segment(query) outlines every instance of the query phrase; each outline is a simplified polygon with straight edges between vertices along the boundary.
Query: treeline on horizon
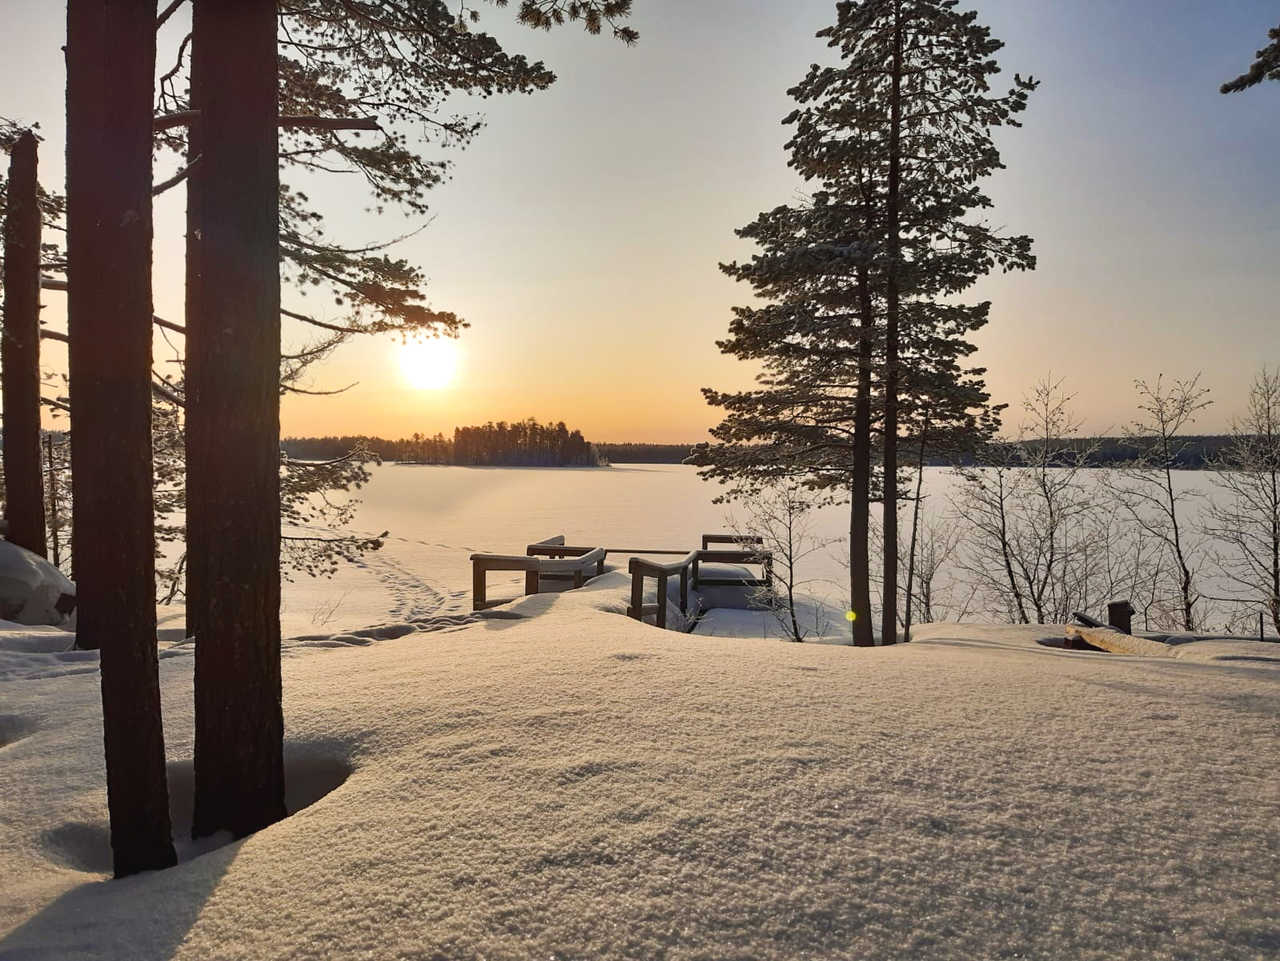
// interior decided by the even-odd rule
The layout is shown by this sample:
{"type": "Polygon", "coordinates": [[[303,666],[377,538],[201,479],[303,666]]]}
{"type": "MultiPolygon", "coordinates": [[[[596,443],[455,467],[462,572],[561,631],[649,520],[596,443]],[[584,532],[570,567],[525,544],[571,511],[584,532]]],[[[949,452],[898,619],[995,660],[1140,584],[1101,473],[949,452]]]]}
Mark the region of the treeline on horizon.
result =
{"type": "Polygon", "coordinates": [[[281,448],[289,457],[300,460],[332,460],[346,456],[353,451],[366,451],[382,460],[406,463],[461,466],[594,467],[603,465],[602,457],[580,431],[568,429],[564,422],[542,424],[533,418],[516,422],[489,422],[483,425],[454,428],[452,438],[438,432],[433,436],[417,433],[408,438],[393,440],[367,435],[286,438],[281,441],[281,448]]]}
{"type": "MultiPolygon", "coordinates": [[[[383,460],[457,466],[603,466],[609,464],[682,464],[691,456],[696,444],[616,443],[590,443],[577,430],[569,432],[563,442],[559,432],[563,424],[540,426],[535,420],[515,424],[491,423],[478,427],[456,428],[452,440],[439,433],[431,437],[418,434],[398,441],[364,435],[297,438],[285,438],[281,448],[291,457],[303,460],[326,460],[345,456],[353,450],[366,450],[383,460]],[[528,433],[521,433],[531,422],[538,428],[532,437],[543,438],[551,430],[556,438],[550,445],[529,446],[528,433]],[[565,454],[571,459],[557,460],[565,454]]],[[[1055,452],[1069,451],[1087,467],[1120,466],[1135,459],[1139,449],[1127,437],[1112,437],[1055,439],[1050,442],[1055,452]]],[[[1196,470],[1212,468],[1230,438],[1225,435],[1200,435],[1181,438],[1173,457],[1177,469],[1196,470]]],[[[927,457],[928,467],[973,466],[972,456],[958,461],[927,457]]],[[[1040,441],[1019,442],[1024,449],[1034,449],[1040,441]]],[[[1059,466],[1073,466],[1078,460],[1068,464],[1065,453],[1059,466]]]]}
{"type": "MultiPolygon", "coordinates": [[[[1140,455],[1140,448],[1132,439],[1121,436],[1087,438],[1053,439],[1048,442],[1051,449],[1050,466],[1064,467],[1081,465],[1094,468],[1117,467],[1133,462],[1140,455]]],[[[1226,435],[1195,435],[1179,437],[1177,447],[1169,452],[1173,469],[1199,470],[1213,468],[1232,438],[1226,435]]],[[[971,455],[956,461],[937,459],[927,459],[928,466],[975,466],[976,462],[971,455]]],[[[1044,440],[1025,440],[1016,442],[1022,450],[1030,452],[1043,449],[1044,440]]],[[[997,449],[1015,442],[997,442],[991,445],[997,449]]]]}

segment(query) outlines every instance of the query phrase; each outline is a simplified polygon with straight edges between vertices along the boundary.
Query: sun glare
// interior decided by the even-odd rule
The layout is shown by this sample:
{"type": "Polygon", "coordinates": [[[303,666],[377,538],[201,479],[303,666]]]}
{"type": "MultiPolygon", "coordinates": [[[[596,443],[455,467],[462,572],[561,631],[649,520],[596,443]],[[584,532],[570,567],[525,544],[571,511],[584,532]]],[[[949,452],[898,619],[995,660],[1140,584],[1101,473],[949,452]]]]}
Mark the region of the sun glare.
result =
{"type": "Polygon", "coordinates": [[[438,390],[449,386],[456,376],[459,360],[458,344],[455,340],[441,338],[422,341],[412,341],[400,346],[400,363],[403,376],[412,388],[424,390],[438,390]]]}

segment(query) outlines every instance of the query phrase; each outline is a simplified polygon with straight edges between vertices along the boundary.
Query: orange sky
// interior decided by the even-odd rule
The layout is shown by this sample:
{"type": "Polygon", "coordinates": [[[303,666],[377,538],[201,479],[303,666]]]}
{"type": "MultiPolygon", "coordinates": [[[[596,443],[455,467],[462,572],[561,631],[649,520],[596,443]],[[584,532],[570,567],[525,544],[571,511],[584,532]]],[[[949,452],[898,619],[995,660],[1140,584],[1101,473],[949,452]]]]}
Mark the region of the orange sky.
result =
{"type": "MultiPolygon", "coordinates": [[[[734,306],[749,295],[718,272],[716,263],[751,253],[732,233],[762,210],[793,199],[798,186],[784,165],[786,91],[825,50],[812,34],[832,16],[832,0],[635,0],[641,43],[633,49],[571,29],[536,34],[512,24],[511,12],[480,4],[484,27],[555,69],[561,81],[540,95],[458,104],[485,112],[489,125],[434,196],[431,225],[394,251],[426,269],[431,304],[466,317],[458,378],[445,390],[415,390],[402,374],[396,341],[370,338],[342,347],[315,375],[314,388],[358,385],[338,398],[286,397],[282,413],[284,433],[405,435],[489,420],[562,419],[594,440],[676,442],[701,440],[717,415],[703,403],[698,388],[747,386],[752,371],[717,352],[734,306]]],[[[1035,237],[1039,271],[984,282],[973,296],[995,301],[979,355],[996,399],[1013,403],[1049,370],[1066,379],[1088,431],[1116,430],[1133,414],[1132,378],[1203,374],[1218,402],[1198,426],[1220,431],[1240,407],[1249,376],[1262,362],[1279,366],[1280,204],[1273,161],[1280,150],[1275,84],[1227,99],[1216,87],[1245,68],[1276,18],[1271,0],[1079,2],[975,0],[983,18],[1008,45],[1001,63],[1042,80],[1021,130],[1002,138],[1009,169],[992,184],[996,222],[1035,237]]],[[[39,0],[4,0],[0,48],[0,115],[42,122],[46,183],[62,177],[62,9],[39,0]]],[[[329,217],[328,234],[352,246],[406,234],[421,225],[397,215],[371,216],[352,178],[332,177],[309,190],[329,217]]],[[[161,315],[181,316],[182,190],[163,196],[156,212],[156,307],[161,315]]],[[[45,316],[56,325],[63,314],[60,295],[50,294],[45,316]]],[[[49,364],[62,366],[61,347],[50,345],[49,364]]]]}

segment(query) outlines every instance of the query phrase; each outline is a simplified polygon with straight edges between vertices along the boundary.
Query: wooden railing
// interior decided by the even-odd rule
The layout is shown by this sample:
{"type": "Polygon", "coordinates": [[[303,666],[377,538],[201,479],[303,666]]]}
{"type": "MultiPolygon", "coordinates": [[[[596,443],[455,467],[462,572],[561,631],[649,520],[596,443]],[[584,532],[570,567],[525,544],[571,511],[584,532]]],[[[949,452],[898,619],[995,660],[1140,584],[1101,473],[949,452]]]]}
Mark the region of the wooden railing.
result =
{"type": "MultiPolygon", "coordinates": [[[[657,626],[665,629],[667,622],[667,594],[670,577],[678,577],[680,584],[680,612],[688,615],[689,591],[700,587],[764,587],[772,584],[772,553],[762,550],[762,538],[719,534],[703,534],[701,549],[688,552],[673,562],[664,564],[638,556],[631,557],[628,569],[632,579],[628,616],[640,620],[653,614],[657,626]],[[758,564],[762,568],[760,577],[702,577],[700,568],[703,563],[758,564]],[[654,578],[657,583],[657,604],[643,604],[645,578],[654,578]],[[711,545],[757,545],[735,549],[713,549],[711,545]]],[[[511,599],[490,601],[487,597],[487,576],[489,572],[525,572],[525,596],[538,593],[541,579],[571,581],[574,588],[580,588],[591,578],[603,574],[608,554],[681,555],[677,550],[630,550],[566,545],[564,535],[559,535],[527,546],[525,555],[473,554],[473,610],[479,611],[509,603],[511,599]]]]}
{"type": "Polygon", "coordinates": [[[667,594],[670,578],[678,576],[680,584],[679,608],[682,615],[688,615],[688,595],[691,587],[764,587],[772,584],[772,553],[758,549],[710,550],[710,544],[749,543],[763,545],[762,538],[747,538],[731,535],[705,535],[701,536],[704,548],[690,552],[678,561],[662,564],[639,557],[631,558],[628,569],[632,579],[628,616],[640,620],[653,613],[657,627],[665,629],[667,621],[667,594]],[[762,569],[761,577],[707,578],[700,575],[700,566],[705,563],[759,564],[762,569]],[[656,579],[656,604],[644,605],[644,583],[646,576],[656,579]]]}
{"type": "Polygon", "coordinates": [[[607,551],[603,548],[582,548],[565,546],[563,535],[527,546],[527,555],[472,554],[471,559],[473,567],[473,611],[479,611],[509,603],[510,599],[488,601],[487,596],[487,574],[492,571],[525,572],[525,596],[538,593],[541,579],[572,581],[574,589],[582,587],[588,579],[603,573],[607,551]]]}

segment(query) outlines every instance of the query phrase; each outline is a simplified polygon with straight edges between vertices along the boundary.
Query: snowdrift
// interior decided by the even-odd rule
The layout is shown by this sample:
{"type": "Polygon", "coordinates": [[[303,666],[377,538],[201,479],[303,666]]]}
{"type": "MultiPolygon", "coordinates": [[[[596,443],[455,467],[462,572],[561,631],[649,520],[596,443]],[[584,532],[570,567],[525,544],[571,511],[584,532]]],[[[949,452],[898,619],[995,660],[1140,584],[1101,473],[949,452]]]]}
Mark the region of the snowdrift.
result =
{"type": "MultiPolygon", "coordinates": [[[[661,632],[610,612],[616,591],[607,582],[578,593],[528,597],[485,619],[373,642],[290,647],[283,667],[292,817],[243,841],[208,850],[185,847],[178,868],[115,882],[109,872],[98,684],[91,659],[0,680],[0,957],[29,959],[610,958],[722,959],[823,958],[1259,958],[1277,951],[1277,671],[1270,664],[1215,664],[1066,652],[1039,645],[1053,628],[925,627],[913,645],[873,650],[661,632]]],[[[176,643],[160,663],[175,819],[181,826],[190,791],[192,658],[176,643]]],[[[62,653],[46,633],[25,633],[7,657],[50,658],[62,653]]]]}

